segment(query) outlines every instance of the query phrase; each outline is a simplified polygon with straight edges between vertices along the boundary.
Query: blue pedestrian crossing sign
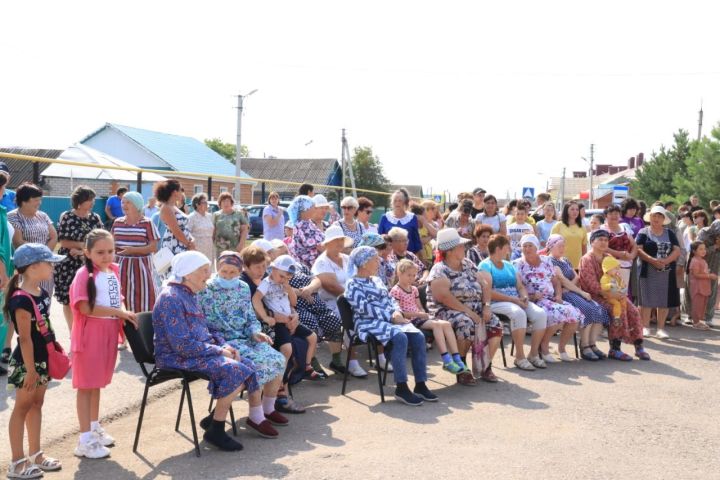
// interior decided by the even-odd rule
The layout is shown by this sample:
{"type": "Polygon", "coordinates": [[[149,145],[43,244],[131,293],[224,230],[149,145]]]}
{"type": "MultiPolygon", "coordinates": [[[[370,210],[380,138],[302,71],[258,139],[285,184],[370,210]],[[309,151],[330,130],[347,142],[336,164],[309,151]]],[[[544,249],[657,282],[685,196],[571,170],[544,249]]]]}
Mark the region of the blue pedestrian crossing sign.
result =
{"type": "Polygon", "coordinates": [[[527,199],[534,199],[535,195],[534,194],[534,188],[532,187],[523,187],[522,194],[522,198],[527,199]]]}

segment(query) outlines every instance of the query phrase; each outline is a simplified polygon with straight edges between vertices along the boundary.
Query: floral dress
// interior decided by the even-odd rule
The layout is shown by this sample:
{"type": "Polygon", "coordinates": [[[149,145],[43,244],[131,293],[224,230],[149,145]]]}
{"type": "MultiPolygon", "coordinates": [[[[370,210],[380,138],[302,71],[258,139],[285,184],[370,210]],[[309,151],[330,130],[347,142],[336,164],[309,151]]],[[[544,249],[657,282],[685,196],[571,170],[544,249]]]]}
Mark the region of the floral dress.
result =
{"type": "Polygon", "coordinates": [[[240,241],[242,226],[248,224],[248,220],[242,212],[235,210],[231,214],[227,214],[221,211],[215,212],[212,219],[215,229],[215,253],[218,257],[225,250],[236,251],[240,241]]]}
{"type": "MultiPolygon", "coordinates": [[[[447,320],[451,323],[456,336],[460,339],[473,341],[475,334],[475,322],[463,312],[452,310],[434,299],[432,292],[432,282],[437,279],[446,278],[450,283],[450,292],[463,304],[482,316],[482,288],[477,278],[478,268],[465,258],[462,263],[460,271],[453,270],[444,261],[435,264],[431,270],[427,280],[430,286],[428,290],[428,305],[435,318],[447,320]]],[[[493,315],[490,321],[485,324],[488,339],[502,336],[502,327],[497,316],[493,315]]]]}
{"type": "MultiPolygon", "coordinates": [[[[61,215],[58,226],[58,237],[59,241],[66,240],[80,242],[84,242],[88,234],[94,229],[103,228],[103,224],[101,219],[97,214],[92,213],[87,217],[81,217],[71,211],[67,211],[61,215]]],[[[70,286],[74,279],[77,270],[83,266],[85,261],[84,256],[74,257],[70,255],[70,249],[62,247],[57,252],[61,255],[66,255],[66,258],[60,263],[55,265],[54,276],[55,289],[54,296],[62,305],[68,305],[70,301],[69,294],[70,286]]]]}
{"type": "MultiPolygon", "coordinates": [[[[174,255],[187,251],[187,246],[181,243],[174,235],[170,229],[166,229],[161,242],[161,249],[166,247],[170,249],[174,255]]],[[[182,231],[184,235],[190,242],[193,238],[188,227],[188,216],[184,214],[181,210],[175,207],[175,217],[179,227],[182,231]]]]}
{"type": "Polygon", "coordinates": [[[293,230],[293,240],[291,252],[297,261],[311,269],[320,254],[318,247],[324,240],[324,234],[311,220],[299,220],[296,224],[293,230]]]}
{"type": "MultiPolygon", "coordinates": [[[[564,290],[563,295],[563,300],[569,303],[578,309],[585,316],[581,323],[581,327],[597,323],[607,326],[609,322],[609,316],[608,311],[595,301],[586,299],[578,293],[564,290]]],[[[567,258],[563,258],[557,259],[551,256],[548,257],[555,266],[559,268],[564,276],[571,281],[575,278],[576,274],[570,262],[567,258]]]]}
{"type": "Polygon", "coordinates": [[[188,229],[195,240],[197,250],[205,255],[212,263],[215,258],[214,250],[213,237],[212,239],[214,228],[211,214],[202,215],[196,211],[192,213],[188,216],[188,229]]]}
{"type": "Polygon", "coordinates": [[[379,265],[378,276],[384,284],[388,290],[393,285],[394,281],[396,267],[395,263],[389,259],[386,259],[380,256],[379,265]]]}
{"type": "Polygon", "coordinates": [[[210,334],[221,336],[229,344],[238,350],[241,357],[250,360],[255,366],[258,384],[261,386],[280,376],[284,371],[286,362],[283,354],[276,350],[268,343],[253,341],[253,335],[262,331],[261,325],[257,318],[251,302],[250,287],[240,279],[238,288],[225,289],[212,280],[207,283],[207,288],[197,294],[198,302],[206,318],[210,334]]]}
{"type": "Polygon", "coordinates": [[[238,361],[222,355],[225,339],[216,332],[211,334],[204,314],[195,296],[189,288],[177,283],[169,283],[162,291],[153,310],[152,318],[154,330],[154,341],[156,364],[159,368],[180,369],[203,374],[209,378],[208,390],[214,399],[226,397],[244,384],[250,394],[259,389],[255,365],[248,358],[242,358],[238,361]]]}
{"type": "Polygon", "coordinates": [[[584,315],[575,307],[565,301],[558,303],[553,300],[555,294],[555,290],[552,283],[552,279],[555,275],[553,263],[546,257],[540,257],[540,262],[538,266],[532,266],[522,257],[513,262],[529,295],[541,294],[542,298],[534,302],[544,310],[547,314],[547,325],[551,326],[566,323],[575,323],[584,321],[584,315]]]}

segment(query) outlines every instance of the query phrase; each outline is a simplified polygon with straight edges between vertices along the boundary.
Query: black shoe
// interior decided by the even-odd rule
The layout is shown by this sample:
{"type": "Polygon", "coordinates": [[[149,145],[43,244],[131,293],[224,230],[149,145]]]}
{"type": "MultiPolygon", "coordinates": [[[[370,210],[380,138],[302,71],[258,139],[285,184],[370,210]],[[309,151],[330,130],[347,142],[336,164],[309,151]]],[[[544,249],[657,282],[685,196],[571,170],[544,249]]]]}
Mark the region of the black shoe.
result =
{"type": "Polygon", "coordinates": [[[399,401],[408,405],[413,406],[419,406],[423,404],[423,399],[417,395],[411,392],[407,389],[396,388],[394,396],[399,401]]]}
{"type": "Polygon", "coordinates": [[[329,376],[327,372],[321,367],[317,367],[319,368],[314,368],[315,372],[322,378],[320,379],[325,379],[329,378],[329,376]]]}
{"type": "Polygon", "coordinates": [[[346,370],[346,369],[344,365],[340,365],[333,362],[329,363],[329,368],[334,372],[341,375],[345,374],[346,370]]]}
{"type": "Polygon", "coordinates": [[[0,356],[0,363],[7,364],[9,364],[10,359],[12,352],[10,348],[4,348],[1,353],[0,356]]]}
{"type": "Polygon", "coordinates": [[[413,391],[415,395],[419,396],[421,398],[426,401],[433,402],[438,402],[438,396],[434,394],[428,389],[426,385],[422,384],[423,385],[416,385],[413,391]]]}
{"type": "Polygon", "coordinates": [[[214,410],[212,411],[211,411],[209,415],[202,419],[199,423],[200,427],[204,430],[206,431],[211,427],[213,419],[214,414],[214,410]]]}
{"type": "MultiPolygon", "coordinates": [[[[204,433],[203,437],[205,441],[222,451],[239,451],[243,450],[243,445],[229,436],[224,430],[219,432],[212,428],[210,430],[204,433]]],[[[220,422],[222,423],[224,428],[224,422],[220,422]]]]}

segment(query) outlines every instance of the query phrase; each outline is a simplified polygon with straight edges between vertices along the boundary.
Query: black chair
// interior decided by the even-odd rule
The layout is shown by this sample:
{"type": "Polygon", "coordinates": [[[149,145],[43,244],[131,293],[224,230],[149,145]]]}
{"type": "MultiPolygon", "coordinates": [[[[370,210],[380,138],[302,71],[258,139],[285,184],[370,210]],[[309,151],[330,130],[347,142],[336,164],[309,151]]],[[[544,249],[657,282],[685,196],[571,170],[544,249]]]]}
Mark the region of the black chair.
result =
{"type": "MultiPolygon", "coordinates": [[[[361,341],[355,329],[355,323],[352,308],[344,295],[340,295],[337,299],[337,303],[344,331],[349,336],[349,342],[347,352],[347,357],[344,376],[343,375],[342,395],[345,395],[348,375],[349,364],[353,348],[367,342],[361,341]]],[[[382,344],[369,334],[367,344],[369,349],[371,350],[375,360],[375,365],[378,375],[378,381],[381,399],[381,402],[385,402],[384,391],[383,387],[387,379],[387,370],[381,370],[379,363],[378,346],[382,344]]],[[[385,347],[387,352],[390,344],[385,347]]]]}
{"type": "MultiPolygon", "coordinates": [[[[182,385],[181,397],[174,431],[178,432],[185,398],[187,398],[188,409],[191,423],[194,445],[197,457],[201,456],[189,384],[195,380],[210,380],[205,376],[196,372],[173,369],[162,369],[155,366],[154,347],[153,339],[154,335],[151,312],[144,312],[137,315],[138,327],[137,331],[129,322],[124,325],[123,329],[133,354],[134,358],[139,365],[145,378],[145,385],[132,452],[137,452],[141,428],[150,387],[164,383],[171,380],[180,380],[182,385]],[[152,370],[148,370],[148,366],[152,366],[152,370]]],[[[234,419],[234,414],[231,406],[230,412],[233,434],[238,435],[234,419]]]]}

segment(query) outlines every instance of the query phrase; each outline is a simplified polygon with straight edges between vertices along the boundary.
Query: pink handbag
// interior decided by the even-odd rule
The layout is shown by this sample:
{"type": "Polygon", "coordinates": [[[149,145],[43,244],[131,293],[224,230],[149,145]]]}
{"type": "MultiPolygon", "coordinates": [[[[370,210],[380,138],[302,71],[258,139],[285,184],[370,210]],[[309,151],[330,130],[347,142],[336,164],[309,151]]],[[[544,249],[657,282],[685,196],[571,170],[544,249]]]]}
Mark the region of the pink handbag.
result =
{"type": "Polygon", "coordinates": [[[487,338],[487,333],[483,324],[485,323],[475,324],[475,335],[471,349],[472,351],[472,372],[474,377],[479,377],[487,368],[490,362],[487,338]]]}
{"type": "Polygon", "coordinates": [[[23,290],[17,290],[13,293],[13,297],[22,296],[29,298],[33,306],[38,327],[46,342],[48,357],[48,372],[51,378],[59,380],[65,378],[71,367],[71,363],[70,359],[61,346],[54,338],[54,334],[50,333],[36,303],[31,295],[23,290]]]}

